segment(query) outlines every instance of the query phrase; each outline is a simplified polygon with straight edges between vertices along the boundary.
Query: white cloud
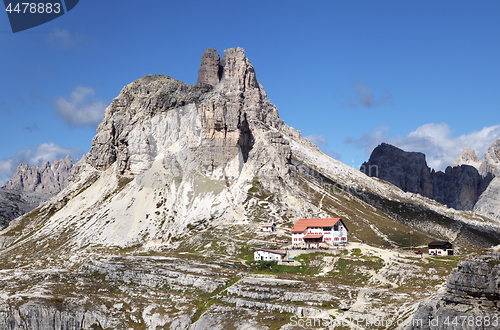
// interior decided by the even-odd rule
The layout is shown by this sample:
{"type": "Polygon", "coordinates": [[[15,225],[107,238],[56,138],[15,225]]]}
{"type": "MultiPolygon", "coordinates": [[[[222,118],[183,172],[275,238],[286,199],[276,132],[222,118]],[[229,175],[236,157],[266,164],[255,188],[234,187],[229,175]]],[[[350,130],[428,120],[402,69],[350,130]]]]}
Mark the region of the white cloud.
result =
{"type": "Polygon", "coordinates": [[[354,139],[350,138],[346,139],[346,143],[351,144],[359,148],[364,148],[369,155],[376,146],[383,142],[389,143],[398,147],[406,151],[415,151],[424,153],[429,167],[439,170],[444,170],[447,166],[451,166],[456,158],[460,155],[464,147],[473,148],[480,159],[492,143],[500,138],[500,125],[485,127],[479,131],[475,131],[468,134],[463,134],[457,137],[452,137],[452,131],[447,123],[430,123],[419,127],[404,138],[398,137],[399,138],[388,137],[389,131],[388,127],[378,127],[370,134],[366,134],[358,139],[354,139]]]}
{"type": "Polygon", "coordinates": [[[315,133],[304,137],[309,140],[314,144],[318,146],[323,152],[333,158],[338,160],[341,158],[341,154],[338,153],[332,150],[326,150],[328,146],[328,140],[322,135],[320,135],[315,133]]]}
{"type": "Polygon", "coordinates": [[[86,37],[73,35],[66,29],[59,29],[57,28],[50,32],[47,40],[52,44],[58,47],[63,47],[61,48],[69,49],[74,47],[82,43],[86,42],[87,38],[86,37]]]}
{"type": "Polygon", "coordinates": [[[17,152],[15,156],[5,159],[0,159],[0,185],[3,185],[16,171],[19,164],[26,163],[30,166],[40,166],[47,161],[51,162],[57,159],[63,158],[69,155],[75,157],[80,157],[83,153],[81,148],[66,148],[52,142],[44,143],[33,149],[24,149],[17,152]]]}
{"type": "Polygon", "coordinates": [[[334,159],[339,160],[341,159],[341,154],[334,151],[325,151],[324,153],[328,155],[329,156],[334,159]]]}
{"type": "Polygon", "coordinates": [[[55,30],[49,33],[48,40],[51,42],[55,43],[59,43],[66,48],[70,48],[74,43],[74,40],[73,40],[69,31],[65,29],[58,29],[56,28],[55,30]]]}
{"type": "Polygon", "coordinates": [[[374,94],[371,87],[363,83],[361,84],[355,83],[354,87],[356,98],[355,102],[349,102],[349,107],[354,108],[360,106],[368,108],[373,108],[378,106],[382,106],[390,104],[393,104],[393,96],[388,92],[382,96],[377,98],[374,94]]]}
{"type": "Polygon", "coordinates": [[[364,149],[367,154],[371,153],[375,147],[388,138],[388,134],[390,131],[389,127],[385,126],[379,126],[374,129],[372,133],[368,134],[364,134],[360,139],[356,139],[349,137],[345,139],[345,144],[351,144],[360,149],[364,149]]]}
{"type": "Polygon", "coordinates": [[[328,146],[328,142],[326,138],[322,135],[316,134],[315,133],[304,137],[309,140],[314,144],[321,148],[322,147],[326,147],[328,146]]]}
{"type": "Polygon", "coordinates": [[[24,127],[25,130],[32,131],[39,130],[39,127],[35,124],[31,125],[29,125],[24,127]]]}
{"type": "Polygon", "coordinates": [[[104,100],[95,98],[95,92],[93,88],[81,86],[77,86],[71,93],[71,96],[67,99],[63,97],[59,97],[53,101],[56,110],[56,114],[64,120],[69,126],[89,126],[94,127],[102,121],[105,108],[106,108],[106,104],[104,100]]]}

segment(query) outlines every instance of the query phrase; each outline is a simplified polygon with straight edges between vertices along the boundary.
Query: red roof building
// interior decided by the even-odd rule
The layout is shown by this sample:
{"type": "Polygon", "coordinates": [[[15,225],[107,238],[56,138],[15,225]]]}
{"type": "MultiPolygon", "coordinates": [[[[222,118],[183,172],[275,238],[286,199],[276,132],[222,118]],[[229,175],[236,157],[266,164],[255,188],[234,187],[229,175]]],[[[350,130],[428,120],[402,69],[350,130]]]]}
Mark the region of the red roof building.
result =
{"type": "Polygon", "coordinates": [[[291,230],[292,234],[292,242],[295,247],[301,244],[318,243],[326,243],[328,244],[343,243],[347,242],[347,235],[348,229],[340,218],[320,218],[316,219],[299,219],[291,230]]]}

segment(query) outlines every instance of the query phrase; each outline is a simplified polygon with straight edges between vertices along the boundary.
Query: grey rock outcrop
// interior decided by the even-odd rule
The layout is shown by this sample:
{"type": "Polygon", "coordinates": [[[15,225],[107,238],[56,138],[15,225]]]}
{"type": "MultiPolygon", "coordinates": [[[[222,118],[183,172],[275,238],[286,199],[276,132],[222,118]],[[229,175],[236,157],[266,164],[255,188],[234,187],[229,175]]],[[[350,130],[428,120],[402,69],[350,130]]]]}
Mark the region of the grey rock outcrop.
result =
{"type": "Polygon", "coordinates": [[[66,158],[53,161],[52,164],[48,162],[44,163],[41,167],[36,166],[30,167],[25,163],[19,165],[16,172],[12,178],[4,184],[2,188],[12,190],[53,194],[60,191],[66,187],[72,174],[73,164],[71,157],[68,155],[66,158]]]}
{"type": "Polygon", "coordinates": [[[7,227],[11,220],[31,211],[43,202],[51,198],[52,194],[37,193],[2,189],[0,189],[0,229],[7,227]]]}
{"type": "MultiPolygon", "coordinates": [[[[368,162],[364,163],[360,170],[369,176],[380,178],[393,184],[407,192],[417,193],[423,196],[433,199],[442,204],[458,210],[472,210],[482,193],[486,190],[492,179],[492,175],[481,176],[475,167],[468,165],[449,167],[444,172],[431,170],[427,165],[424,154],[416,152],[407,152],[386,143],[382,144],[375,148],[368,162]]],[[[463,152],[461,158],[474,160],[475,153],[470,149],[463,152]]]]}
{"type": "Polygon", "coordinates": [[[420,305],[406,329],[494,329],[493,318],[498,319],[498,313],[500,309],[500,252],[484,252],[459,262],[457,267],[448,277],[445,292],[429,302],[420,305]],[[462,322],[470,318],[479,322],[462,322]]]}
{"type": "Polygon", "coordinates": [[[462,165],[469,165],[474,167],[479,170],[481,163],[477,156],[475,151],[473,150],[475,149],[465,147],[462,152],[460,156],[456,158],[453,164],[453,168],[454,167],[462,165]]]}
{"type": "Polygon", "coordinates": [[[484,176],[490,173],[494,176],[500,176],[500,138],[490,146],[486,152],[483,160],[480,167],[480,173],[484,176]]]}
{"type": "Polygon", "coordinates": [[[197,82],[194,86],[202,86],[202,84],[206,84],[211,86],[215,86],[219,82],[222,68],[220,64],[220,57],[216,50],[211,48],[207,48],[203,53],[202,56],[200,69],[198,71],[198,78],[197,82]]]}
{"type": "Polygon", "coordinates": [[[496,219],[500,219],[500,138],[490,146],[486,152],[483,160],[481,163],[479,170],[482,176],[490,179],[493,178],[489,184],[484,190],[474,207],[473,211],[480,214],[496,219]]]}
{"type": "MultiPolygon", "coordinates": [[[[184,160],[193,163],[192,168],[200,166],[204,173],[219,179],[233,178],[241,169],[254,143],[251,126],[265,124],[275,127],[283,123],[279,116],[276,108],[269,100],[256,78],[254,69],[242,49],[225,49],[223,59],[219,62],[217,53],[211,48],[203,53],[199,81],[194,87],[166,76],[148,76],[140,79],[125,87],[106,110],[103,121],[98,128],[87,157],[87,163],[99,170],[107,170],[116,160],[119,174],[130,176],[138,175],[148,169],[160,150],[168,149],[180,139],[189,147],[189,154],[184,153],[184,160]],[[226,165],[235,160],[229,169],[226,165]]],[[[176,168],[174,160],[172,164],[163,164],[170,168],[176,168]]]]}
{"type": "Polygon", "coordinates": [[[42,330],[53,329],[70,330],[79,329],[114,328],[118,322],[110,318],[108,319],[106,315],[99,310],[86,311],[82,306],[71,306],[74,310],[64,311],[59,310],[57,306],[50,306],[42,301],[38,302],[30,302],[23,304],[17,309],[12,309],[8,306],[2,306],[2,312],[0,312],[0,329],[11,330],[42,330]]]}
{"type": "Polygon", "coordinates": [[[490,183],[485,190],[480,196],[477,202],[474,206],[473,211],[480,214],[496,219],[500,219],[500,176],[496,176],[490,183]]]}
{"type": "Polygon", "coordinates": [[[466,303],[471,299],[474,303],[477,298],[482,300],[481,305],[488,307],[500,307],[500,252],[485,252],[465,260],[460,261],[457,268],[451,273],[447,280],[447,294],[444,299],[448,302],[461,303],[466,303]]]}
{"type": "Polygon", "coordinates": [[[368,162],[364,162],[360,170],[369,176],[376,177],[392,183],[403,190],[420,194],[427,197],[432,196],[433,192],[432,190],[431,173],[428,167],[423,153],[415,152],[408,152],[386,143],[383,143],[375,148],[372,153],[368,162]]]}

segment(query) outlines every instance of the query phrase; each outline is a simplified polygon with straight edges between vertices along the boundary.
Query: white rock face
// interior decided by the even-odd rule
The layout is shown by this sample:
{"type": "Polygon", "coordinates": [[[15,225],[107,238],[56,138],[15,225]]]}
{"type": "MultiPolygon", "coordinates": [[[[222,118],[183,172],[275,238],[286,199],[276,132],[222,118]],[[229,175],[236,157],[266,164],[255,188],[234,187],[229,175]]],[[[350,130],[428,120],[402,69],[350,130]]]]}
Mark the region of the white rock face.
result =
{"type": "Polygon", "coordinates": [[[456,158],[453,164],[453,168],[454,167],[462,165],[469,165],[474,167],[479,170],[481,163],[473,149],[465,147],[462,152],[460,156],[456,158]]]}
{"type": "Polygon", "coordinates": [[[493,219],[500,219],[500,177],[496,176],[490,183],[485,191],[481,195],[473,210],[476,213],[484,215],[493,219]]]}
{"type": "Polygon", "coordinates": [[[484,159],[480,167],[480,172],[482,175],[486,175],[490,173],[495,176],[500,176],[500,139],[499,139],[491,145],[488,149],[485,154],[484,159]]]}
{"type": "Polygon", "coordinates": [[[494,178],[481,195],[474,207],[473,211],[477,213],[500,221],[500,138],[490,146],[486,152],[483,160],[479,168],[479,172],[485,177],[494,178]]]}
{"type": "Polygon", "coordinates": [[[485,153],[484,158],[481,160],[478,159],[474,150],[470,148],[464,148],[461,155],[455,159],[453,166],[468,165],[475,167],[479,172],[482,176],[486,176],[490,173],[494,176],[500,176],[500,139],[497,139],[488,149],[485,153]]]}

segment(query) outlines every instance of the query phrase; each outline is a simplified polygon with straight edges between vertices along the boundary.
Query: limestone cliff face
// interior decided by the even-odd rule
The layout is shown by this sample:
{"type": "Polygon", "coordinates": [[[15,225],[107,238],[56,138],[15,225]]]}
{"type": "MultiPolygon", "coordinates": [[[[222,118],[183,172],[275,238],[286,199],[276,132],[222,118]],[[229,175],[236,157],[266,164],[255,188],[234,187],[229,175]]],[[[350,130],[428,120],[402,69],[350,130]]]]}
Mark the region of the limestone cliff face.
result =
{"type": "Polygon", "coordinates": [[[474,149],[465,147],[462,152],[460,156],[456,158],[453,164],[453,168],[454,167],[462,165],[469,165],[474,167],[479,170],[479,168],[481,164],[480,160],[478,158],[474,149]]]}
{"type": "Polygon", "coordinates": [[[500,176],[500,139],[496,140],[488,149],[485,154],[484,159],[481,164],[480,168],[480,172],[482,175],[486,175],[490,173],[494,176],[500,176]]]}
{"type": "Polygon", "coordinates": [[[500,307],[500,252],[485,252],[465,260],[460,261],[457,268],[451,273],[447,280],[447,294],[445,297],[446,302],[466,303],[470,300],[482,299],[481,305],[487,307],[500,307]]]}
{"type": "Polygon", "coordinates": [[[197,82],[194,86],[201,86],[205,84],[212,86],[214,86],[219,82],[221,74],[220,56],[215,49],[209,48],[203,52],[201,61],[201,65],[198,74],[198,78],[197,82]]]}
{"type": "Polygon", "coordinates": [[[53,196],[52,194],[38,193],[23,191],[0,189],[0,230],[8,226],[11,220],[16,218],[32,210],[48,199],[53,196]]]}
{"type": "Polygon", "coordinates": [[[493,143],[485,154],[484,160],[481,163],[479,171],[483,175],[487,177],[494,178],[481,195],[474,207],[473,211],[487,216],[493,218],[500,219],[500,139],[493,143]]]}
{"type": "Polygon", "coordinates": [[[442,204],[460,210],[472,210],[479,198],[489,184],[491,180],[490,176],[483,178],[474,167],[467,165],[463,165],[455,167],[447,167],[444,173],[440,171],[432,173],[433,191],[433,196],[429,196],[442,204]]]}
{"type": "Polygon", "coordinates": [[[480,196],[477,202],[474,206],[473,211],[477,213],[482,214],[491,218],[496,219],[500,219],[500,176],[496,176],[490,183],[484,191],[480,196]]]}
{"type": "Polygon", "coordinates": [[[265,123],[273,127],[282,124],[275,107],[271,104],[262,88],[257,81],[253,67],[245,55],[243,49],[227,49],[221,62],[214,49],[208,49],[203,53],[198,82],[194,87],[166,76],[148,76],[140,79],[125,87],[119,95],[106,110],[104,120],[99,126],[88,156],[88,163],[98,170],[107,170],[116,160],[119,174],[134,176],[146,171],[158,155],[166,152],[165,165],[170,168],[178,168],[177,164],[189,162],[192,168],[201,168],[202,173],[217,179],[225,179],[236,178],[255,143],[251,127],[265,123]],[[182,150],[182,155],[172,156],[182,150]]]}
{"type": "Polygon", "coordinates": [[[473,210],[480,197],[487,189],[493,177],[489,172],[483,177],[473,165],[477,157],[472,149],[465,150],[456,162],[457,164],[464,163],[454,167],[448,167],[444,172],[431,170],[427,165],[424,153],[407,152],[386,143],[382,144],[375,148],[369,160],[362,165],[361,171],[370,176],[379,178],[389,182],[408,192],[416,193],[435,200],[444,205],[459,210],[473,210]]]}
{"type": "Polygon", "coordinates": [[[486,317],[493,321],[493,317],[498,318],[498,313],[500,309],[500,252],[485,252],[460,261],[457,268],[447,277],[446,291],[430,301],[419,306],[407,329],[495,329],[491,322],[485,325],[486,317]],[[463,319],[471,317],[478,320],[477,324],[462,323],[463,319]],[[457,317],[459,321],[453,324],[453,320],[457,317]],[[448,324],[445,323],[448,318],[448,324]]]}
{"type": "Polygon", "coordinates": [[[68,155],[66,158],[53,161],[52,164],[48,162],[44,163],[41,167],[36,166],[30,167],[25,163],[20,164],[14,176],[4,184],[2,188],[12,190],[53,194],[60,191],[66,187],[72,174],[73,164],[71,157],[68,155]]]}
{"type": "Polygon", "coordinates": [[[423,153],[415,152],[406,152],[389,144],[383,143],[374,149],[370,157],[369,161],[364,163],[361,168],[361,171],[370,176],[374,177],[378,177],[395,185],[405,191],[417,193],[430,198],[433,194],[431,179],[431,173],[428,167],[423,153]]]}

